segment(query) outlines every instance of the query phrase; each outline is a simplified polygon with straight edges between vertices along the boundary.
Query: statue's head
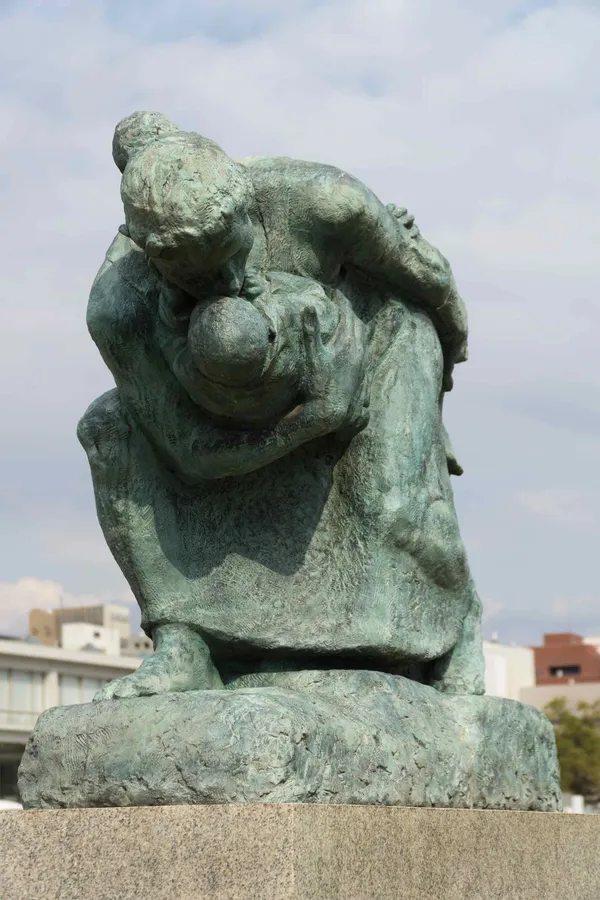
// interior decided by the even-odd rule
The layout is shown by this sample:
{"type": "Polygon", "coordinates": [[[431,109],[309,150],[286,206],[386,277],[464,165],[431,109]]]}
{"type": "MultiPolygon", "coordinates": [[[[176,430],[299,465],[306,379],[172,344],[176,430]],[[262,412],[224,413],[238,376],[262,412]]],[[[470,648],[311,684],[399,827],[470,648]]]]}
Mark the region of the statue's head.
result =
{"type": "Polygon", "coordinates": [[[181,132],[164,118],[152,113],[141,113],[129,118],[134,121],[129,127],[126,120],[117,127],[115,159],[126,159],[121,186],[121,192],[129,233],[133,241],[141,247],[158,270],[171,282],[197,298],[216,293],[237,294],[243,283],[246,261],[253,242],[253,229],[248,213],[252,198],[252,185],[243,168],[230,159],[217,144],[196,134],[181,132]]]}
{"type": "MultiPolygon", "coordinates": [[[[306,372],[306,342],[303,329],[303,312],[310,307],[316,314],[322,343],[328,344],[343,317],[352,314],[350,305],[340,293],[313,280],[274,271],[264,280],[262,293],[251,302],[241,297],[215,297],[198,303],[190,317],[185,348],[180,343],[172,344],[169,335],[164,346],[175,376],[195,403],[213,416],[243,427],[263,427],[278,420],[301,401],[303,380],[306,372]],[[169,358],[169,346],[175,351],[169,358]]],[[[167,334],[159,327],[159,335],[167,334]]]]}
{"type": "Polygon", "coordinates": [[[113,159],[120,172],[123,173],[129,160],[133,155],[153,142],[166,136],[180,134],[180,129],[161,113],[154,112],[138,111],[124,118],[117,124],[113,138],[112,151],[113,159]]]}

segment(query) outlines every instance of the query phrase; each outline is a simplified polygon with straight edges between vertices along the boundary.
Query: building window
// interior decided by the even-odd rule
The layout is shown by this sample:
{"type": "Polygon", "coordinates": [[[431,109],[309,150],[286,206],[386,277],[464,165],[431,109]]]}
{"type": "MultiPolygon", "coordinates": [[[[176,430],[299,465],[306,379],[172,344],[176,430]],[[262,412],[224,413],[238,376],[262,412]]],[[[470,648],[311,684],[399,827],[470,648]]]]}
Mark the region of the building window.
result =
{"type": "Polygon", "coordinates": [[[9,671],[0,669],[0,722],[3,722],[3,716],[9,709],[9,671]]]}
{"type": "Polygon", "coordinates": [[[80,703],[80,678],[62,675],[60,677],[60,682],[59,699],[60,705],[72,705],[80,703]]]}
{"type": "Polygon", "coordinates": [[[567,665],[565,666],[552,666],[549,668],[550,674],[555,677],[567,677],[572,676],[579,675],[581,671],[581,667],[578,665],[567,665]]]}
{"type": "Polygon", "coordinates": [[[0,725],[21,727],[27,729],[33,727],[38,716],[45,708],[44,701],[43,681],[44,677],[42,673],[20,670],[4,670],[0,671],[0,725]]]}
{"type": "Polygon", "coordinates": [[[0,760],[0,799],[20,802],[17,785],[19,760],[5,760],[0,760]]]}
{"type": "Polygon", "coordinates": [[[82,678],[73,676],[61,675],[59,685],[59,696],[61,705],[72,705],[92,702],[94,696],[101,688],[105,683],[102,679],[82,678]]]}
{"type": "Polygon", "coordinates": [[[104,682],[98,679],[86,678],[82,678],[81,694],[83,703],[91,703],[95,695],[103,686],[104,682]]]}

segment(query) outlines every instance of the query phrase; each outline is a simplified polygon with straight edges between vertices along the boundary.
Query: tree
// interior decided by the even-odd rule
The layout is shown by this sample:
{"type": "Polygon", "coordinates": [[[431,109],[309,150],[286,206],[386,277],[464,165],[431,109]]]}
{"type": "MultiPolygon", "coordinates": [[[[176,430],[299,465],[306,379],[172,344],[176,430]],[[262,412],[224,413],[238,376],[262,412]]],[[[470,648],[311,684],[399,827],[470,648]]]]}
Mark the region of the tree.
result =
{"type": "Polygon", "coordinates": [[[577,714],[570,711],[564,698],[557,698],[545,707],[545,713],[554,724],[558,754],[561,770],[561,787],[563,791],[580,795],[593,800],[600,798],[600,700],[593,703],[580,702],[577,707],[577,714]]]}

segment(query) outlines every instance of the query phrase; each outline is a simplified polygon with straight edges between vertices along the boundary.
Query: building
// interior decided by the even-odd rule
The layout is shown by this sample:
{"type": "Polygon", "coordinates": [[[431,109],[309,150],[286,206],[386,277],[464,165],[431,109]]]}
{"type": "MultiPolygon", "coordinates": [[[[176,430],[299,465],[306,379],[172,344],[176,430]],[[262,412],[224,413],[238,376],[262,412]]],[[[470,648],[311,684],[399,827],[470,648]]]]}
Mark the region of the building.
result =
{"type": "Polygon", "coordinates": [[[66,607],[50,611],[38,609],[31,610],[29,618],[29,633],[32,638],[46,646],[61,647],[72,650],[90,649],[115,655],[120,653],[127,656],[145,656],[153,652],[152,640],[142,633],[136,635],[132,634],[129,609],[125,606],[113,604],[84,607],[66,607]]]}
{"type": "Polygon", "coordinates": [[[562,685],[600,682],[600,653],[595,638],[585,639],[580,635],[572,633],[554,633],[543,635],[543,646],[534,648],[536,685],[562,685]]]}
{"type": "Polygon", "coordinates": [[[600,699],[600,637],[582,637],[574,632],[544,634],[542,647],[533,648],[535,656],[535,686],[526,687],[521,694],[521,701],[543,710],[551,701],[562,697],[571,711],[576,712],[579,703],[584,702],[592,704],[600,699]]]}
{"type": "Polygon", "coordinates": [[[515,700],[520,700],[522,690],[535,686],[535,677],[534,654],[532,648],[514,645],[503,645],[495,640],[489,641],[485,640],[483,644],[485,667],[485,681],[486,695],[515,700]]]}
{"type": "Polygon", "coordinates": [[[93,652],[105,653],[116,657],[121,654],[121,639],[117,628],[107,628],[83,622],[69,622],[62,625],[60,646],[64,649],[73,651],[86,650],[93,652]]]}
{"type": "Polygon", "coordinates": [[[122,638],[120,642],[120,650],[122,654],[133,657],[142,656],[147,656],[153,652],[153,641],[143,633],[136,635],[131,635],[126,638],[122,638]]]}
{"type": "Polygon", "coordinates": [[[47,646],[61,646],[61,626],[73,623],[84,623],[102,628],[118,630],[120,640],[131,637],[130,615],[127,606],[113,604],[106,604],[97,606],[77,607],[66,607],[50,611],[38,609],[33,609],[29,616],[29,634],[47,646]]]}
{"type": "Polygon", "coordinates": [[[0,800],[17,800],[17,770],[26,742],[38,716],[44,710],[54,706],[90,702],[97,691],[107,682],[136,670],[141,662],[141,658],[108,653],[101,650],[75,650],[12,639],[0,639],[0,800]]]}
{"type": "Polygon", "coordinates": [[[542,710],[552,701],[559,698],[564,699],[569,710],[575,713],[580,702],[592,704],[600,700],[600,680],[596,682],[579,683],[575,682],[569,683],[562,681],[556,683],[539,685],[522,689],[520,700],[542,710]]]}

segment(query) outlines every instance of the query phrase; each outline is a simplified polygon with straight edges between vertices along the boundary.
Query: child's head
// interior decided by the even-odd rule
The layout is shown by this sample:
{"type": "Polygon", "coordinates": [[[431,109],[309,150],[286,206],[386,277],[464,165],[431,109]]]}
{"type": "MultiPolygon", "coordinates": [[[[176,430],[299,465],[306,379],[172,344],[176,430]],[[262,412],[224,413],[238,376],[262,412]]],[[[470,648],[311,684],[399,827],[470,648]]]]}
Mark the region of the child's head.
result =
{"type": "Polygon", "coordinates": [[[207,292],[237,293],[242,283],[245,264],[253,239],[253,230],[247,213],[252,200],[252,185],[243,168],[232,161],[215,143],[196,134],[182,132],[158,114],[142,113],[137,115],[135,127],[121,127],[117,157],[126,161],[122,179],[121,191],[130,237],[143,249],[159,271],[169,280],[197,297],[207,292]]]}

